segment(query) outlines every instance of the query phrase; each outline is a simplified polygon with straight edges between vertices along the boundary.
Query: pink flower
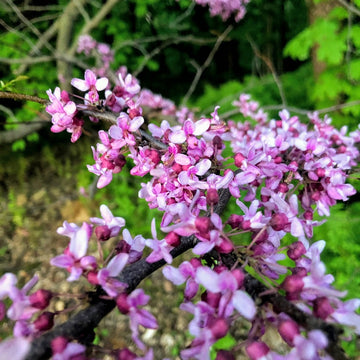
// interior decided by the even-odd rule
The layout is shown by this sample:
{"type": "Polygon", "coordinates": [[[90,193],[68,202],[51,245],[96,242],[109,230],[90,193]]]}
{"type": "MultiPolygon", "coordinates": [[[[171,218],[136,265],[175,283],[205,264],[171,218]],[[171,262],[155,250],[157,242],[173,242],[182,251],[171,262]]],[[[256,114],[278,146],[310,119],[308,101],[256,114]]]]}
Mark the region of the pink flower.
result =
{"type": "Polygon", "coordinates": [[[92,231],[91,225],[84,222],[81,228],[75,230],[70,236],[71,240],[70,241],[69,247],[65,250],[63,255],[59,255],[50,260],[51,265],[67,269],[71,273],[67,280],[70,281],[78,280],[84,271],[88,270],[92,270],[96,268],[96,259],[92,256],[85,256],[87,251],[89,239],[90,239],[92,231]]]}

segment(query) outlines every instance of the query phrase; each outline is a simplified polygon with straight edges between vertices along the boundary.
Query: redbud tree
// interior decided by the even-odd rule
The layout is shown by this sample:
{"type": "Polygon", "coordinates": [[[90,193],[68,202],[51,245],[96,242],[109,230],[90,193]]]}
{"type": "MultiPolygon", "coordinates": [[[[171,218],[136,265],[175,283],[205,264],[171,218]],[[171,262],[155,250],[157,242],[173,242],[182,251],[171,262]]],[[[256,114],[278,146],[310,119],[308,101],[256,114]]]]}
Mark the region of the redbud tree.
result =
{"type": "MultiPolygon", "coordinates": [[[[68,131],[72,143],[81,137],[85,125],[96,123],[101,125],[98,143],[92,146],[93,163],[87,165],[88,171],[98,176],[97,186],[100,192],[130,163],[130,175],[140,178],[138,196],[162,214],[161,222],[151,221],[151,238],[128,231],[125,218],[101,204],[98,213],[81,224],[65,222],[56,231],[70,240],[63,252],[50,260],[51,265],[65,270],[68,274],[67,282],[75,283],[81,278],[86,279],[88,304],[62,324],[56,320],[62,311],[49,311],[49,305],[58,294],[46,289],[31,290],[39,279],[35,276],[20,289],[16,275],[6,272],[0,279],[0,317],[13,323],[13,336],[0,342],[0,359],[95,359],[100,357],[93,342],[95,328],[106,315],[115,310],[127,316],[133,344],[123,348],[107,349],[107,354],[115,359],[154,359],[154,351],[142,339],[143,329],[158,329],[158,323],[147,307],[151,296],[138,286],[148,276],[158,270],[184,294],[179,309],[192,315],[188,327],[191,340],[180,352],[181,359],[210,359],[211,347],[241,324],[246,324],[247,336],[226,349],[217,352],[216,359],[234,359],[243,354],[252,360],[265,359],[347,359],[340,345],[341,340],[351,341],[360,332],[359,299],[344,300],[345,293],[332,287],[334,276],[327,273],[321,255],[326,245],[325,240],[313,240],[313,228],[322,224],[329,215],[331,207],[355,194],[354,186],[346,183],[349,172],[357,163],[360,130],[348,134],[346,126],[339,130],[332,126],[330,117],[321,118],[317,112],[309,113],[306,123],[284,109],[271,119],[247,93],[234,100],[233,105],[247,120],[243,122],[226,121],[219,116],[216,103],[211,114],[196,117],[192,111],[142,87],[138,79],[121,66],[113,77],[109,68],[114,55],[109,46],[86,35],[80,37],[78,51],[89,56],[96,51],[102,58],[101,66],[86,70],[82,78],[73,78],[71,82],[74,92],[70,93],[58,87],[47,90],[46,111],[51,117],[51,132],[68,131]],[[265,337],[268,331],[276,331],[285,343],[279,352],[265,337]],[[151,112],[155,110],[170,120],[152,121],[151,112]],[[191,254],[176,267],[173,260],[186,252],[191,254]],[[111,253],[105,257],[102,245],[112,243],[111,253]],[[89,253],[88,248],[94,242],[98,250],[96,255],[89,253]]],[[[247,1],[195,0],[199,5],[208,6],[212,15],[219,15],[225,20],[232,16],[238,21],[244,16],[247,1]]]]}

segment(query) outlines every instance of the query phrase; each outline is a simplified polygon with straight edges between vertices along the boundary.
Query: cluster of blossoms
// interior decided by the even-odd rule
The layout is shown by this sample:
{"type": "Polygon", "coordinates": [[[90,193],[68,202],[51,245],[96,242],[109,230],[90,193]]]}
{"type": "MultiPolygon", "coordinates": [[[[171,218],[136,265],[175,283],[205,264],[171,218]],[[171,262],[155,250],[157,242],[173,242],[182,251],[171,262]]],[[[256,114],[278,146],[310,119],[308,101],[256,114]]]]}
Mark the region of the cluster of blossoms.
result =
{"type": "MultiPolygon", "coordinates": [[[[327,274],[320,255],[325,245],[324,240],[310,244],[314,226],[322,224],[314,219],[314,213],[327,217],[331,207],[339,200],[345,201],[356,192],[346,181],[348,170],[354,166],[359,155],[356,145],[360,137],[359,130],[347,136],[346,126],[339,131],[332,126],[330,118],[320,119],[316,113],[310,114],[308,125],[284,110],[279,113],[279,119],[270,119],[247,94],[233,103],[248,120],[244,122],[223,121],[215,108],[211,116],[198,119],[187,109],[178,110],[169,102],[148,91],[141,90],[138,80],[121,67],[118,73],[118,83],[111,89],[107,77],[98,78],[90,69],[85,72],[85,79],[72,79],[72,85],[84,93],[84,104],[76,104],[58,90],[48,92],[51,103],[46,110],[53,116],[53,123],[59,123],[60,113],[77,115],[97,104],[106,104],[105,112],[117,115],[109,129],[99,131],[100,142],[93,149],[95,165],[88,165],[88,170],[99,176],[98,187],[102,188],[111,182],[113,175],[122,170],[128,157],[135,163],[130,173],[135,176],[151,175],[150,181],[141,184],[139,196],[147,201],[150,206],[164,213],[160,226],[165,238],[158,239],[155,222],[152,222],[152,238],[146,239],[141,235],[132,236],[125,227],[125,220],[114,216],[104,204],[100,209],[102,218],[92,218],[81,226],[65,222],[58,232],[71,239],[64,253],[51,260],[52,265],[66,269],[69,273],[68,282],[84,278],[91,284],[102,288],[107,297],[114,299],[120,312],[128,315],[135,345],[150,358],[152,353],[140,340],[139,327],[157,329],[156,319],[143,307],[150,298],[139,289],[127,294],[127,284],[120,281],[122,270],[142,259],[144,248],[151,249],[146,262],[165,260],[164,276],[176,285],[184,285],[184,301],[180,308],[194,315],[188,329],[194,339],[189,347],[180,353],[183,359],[208,359],[211,346],[229,332],[234,321],[241,317],[253,325],[243,349],[251,359],[319,359],[328,344],[327,336],[319,330],[306,331],[287,314],[277,312],[268,305],[260,313],[253,299],[245,289],[246,266],[250,266],[273,285],[273,291],[283,291],[287,299],[303,311],[327,322],[345,325],[360,333],[360,317],[355,313],[360,300],[341,301],[345,294],[332,288],[333,276],[327,274]],[[183,263],[177,268],[173,267],[171,251],[180,245],[183,237],[195,236],[196,241],[193,252],[197,257],[183,263]],[[288,355],[279,355],[261,340],[268,326],[275,327],[291,349],[288,355]],[[93,232],[99,245],[111,238],[120,238],[111,258],[103,260],[101,250],[99,258],[86,254],[93,232]],[[160,124],[150,123],[146,129],[142,105],[155,109],[162,109],[179,121],[175,125],[164,119],[160,124]],[[223,191],[228,191],[234,202],[231,215],[223,219],[215,210],[223,191]],[[237,267],[229,269],[222,260],[229,253],[237,255],[237,267]],[[295,240],[285,248],[281,240],[287,235],[295,240]],[[231,147],[234,156],[226,158],[223,154],[226,147],[231,147]],[[294,264],[290,267],[278,263],[287,257],[294,264]],[[282,284],[276,282],[280,275],[285,275],[282,284]],[[214,264],[200,261],[211,257],[214,264]],[[74,111],[64,111],[74,105],[74,111]],[[201,300],[196,296],[201,290],[201,300]]],[[[21,306],[21,326],[17,324],[14,335],[23,340],[35,336],[37,329],[33,324],[33,314],[21,306]]],[[[223,358],[233,358],[231,352],[222,351],[223,358]]],[[[15,302],[8,287],[4,293],[15,302]]]]}
{"type": "MultiPolygon", "coordinates": [[[[326,220],[314,220],[315,216],[329,216],[331,207],[339,201],[345,201],[356,192],[352,185],[346,183],[348,171],[357,164],[359,152],[356,146],[360,141],[360,129],[349,134],[346,126],[338,130],[332,126],[330,118],[320,119],[317,113],[309,114],[307,123],[283,109],[276,119],[270,119],[248,95],[242,94],[234,104],[246,118],[245,122],[223,121],[218,113],[218,107],[208,116],[197,118],[188,108],[177,109],[172,102],[140,87],[140,82],[122,67],[116,72],[116,82],[112,85],[105,66],[101,71],[85,70],[84,79],[73,78],[71,85],[83,94],[84,103],[77,105],[68,93],[56,88],[47,92],[50,102],[46,110],[52,117],[52,132],[65,131],[72,133],[71,142],[76,141],[81,134],[85,115],[92,121],[111,120],[109,128],[99,131],[99,143],[92,147],[94,162],[87,169],[98,176],[97,188],[106,187],[129,160],[133,164],[130,175],[150,178],[141,184],[139,195],[152,208],[163,212],[160,228],[164,236],[158,236],[154,219],[151,225],[151,239],[140,235],[132,236],[123,218],[114,216],[106,204],[100,207],[101,217],[93,217],[81,225],[64,222],[57,232],[70,240],[63,253],[51,259],[51,265],[68,270],[68,282],[84,279],[91,287],[96,286],[103,299],[112,300],[121,313],[128,316],[133,342],[146,360],[153,360],[153,350],[145,345],[140,336],[140,328],[156,329],[158,325],[154,317],[145,307],[151,298],[141,289],[130,291],[123,275],[130,266],[161,261],[167,265],[163,268],[163,276],[177,286],[183,286],[184,300],[179,308],[193,315],[188,329],[194,340],[180,353],[183,359],[209,360],[212,345],[228,334],[240,319],[248,326],[247,340],[231,349],[219,351],[216,360],[233,359],[241,351],[251,359],[303,360],[330,359],[332,354],[326,354],[331,341],[325,332],[301,325],[293,319],[290,312],[268,302],[256,303],[254,292],[246,285],[249,278],[248,267],[266,283],[266,292],[283,294],[283,298],[306,316],[328,323],[346,326],[356,334],[360,335],[360,317],[356,312],[360,304],[360,299],[341,300],[347,294],[332,287],[334,277],[327,273],[320,256],[325,246],[325,241],[311,242],[314,227],[326,220]],[[269,328],[276,329],[288,347],[288,354],[278,354],[264,339],[269,328]],[[174,253],[191,238],[194,257],[176,267],[172,266],[174,253]],[[111,239],[117,242],[109,256],[104,258],[102,245],[111,239]],[[174,119],[150,123],[153,111],[174,119]],[[224,193],[232,201],[227,214],[222,216],[224,193]],[[91,241],[97,244],[98,257],[91,253],[91,241]],[[232,156],[225,155],[231,148],[232,156]],[[229,258],[236,259],[229,264],[229,258]]],[[[0,277],[0,320],[6,316],[15,322],[13,338],[0,343],[0,353],[12,355],[17,351],[17,359],[26,358],[31,342],[53,327],[57,312],[47,310],[53,297],[58,295],[43,289],[28,294],[37,281],[36,276],[20,290],[15,275],[8,273],[0,277]]],[[[51,344],[54,359],[86,359],[85,347],[64,337],[55,337],[51,344]]],[[[211,12],[227,18],[235,11],[237,20],[244,15],[246,1],[195,1],[210,6],[211,12]]],[[[79,51],[89,54],[94,49],[110,59],[111,50],[84,36],[79,51]]],[[[116,359],[142,359],[125,347],[112,351],[116,359]]]]}
{"type": "Polygon", "coordinates": [[[236,22],[240,21],[244,17],[246,13],[246,6],[251,0],[193,0],[198,4],[204,6],[208,5],[211,16],[215,16],[220,15],[223,21],[228,20],[233,14],[236,22]]]}

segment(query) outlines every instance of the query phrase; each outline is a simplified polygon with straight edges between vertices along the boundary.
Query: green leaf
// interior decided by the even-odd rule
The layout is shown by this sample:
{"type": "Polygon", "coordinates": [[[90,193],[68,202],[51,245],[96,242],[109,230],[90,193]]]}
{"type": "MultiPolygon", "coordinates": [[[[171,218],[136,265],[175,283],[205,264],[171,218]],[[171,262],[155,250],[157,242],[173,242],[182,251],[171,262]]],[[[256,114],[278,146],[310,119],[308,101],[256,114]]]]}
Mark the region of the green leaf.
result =
{"type": "Polygon", "coordinates": [[[300,33],[287,44],[284,49],[284,55],[290,57],[294,59],[303,60],[301,61],[308,59],[310,56],[310,50],[314,43],[311,29],[307,28],[300,33]]]}
{"type": "Polygon", "coordinates": [[[354,46],[357,46],[355,47],[360,48],[360,26],[358,25],[353,25],[351,28],[351,34],[350,34],[352,42],[353,42],[354,46]]]}
{"type": "Polygon", "coordinates": [[[355,59],[351,61],[349,65],[349,75],[350,79],[355,80],[360,80],[360,59],[355,59]]]}
{"type": "Polygon", "coordinates": [[[25,149],[26,145],[25,140],[21,139],[20,140],[16,140],[12,145],[12,150],[15,151],[23,151],[25,149]]]}

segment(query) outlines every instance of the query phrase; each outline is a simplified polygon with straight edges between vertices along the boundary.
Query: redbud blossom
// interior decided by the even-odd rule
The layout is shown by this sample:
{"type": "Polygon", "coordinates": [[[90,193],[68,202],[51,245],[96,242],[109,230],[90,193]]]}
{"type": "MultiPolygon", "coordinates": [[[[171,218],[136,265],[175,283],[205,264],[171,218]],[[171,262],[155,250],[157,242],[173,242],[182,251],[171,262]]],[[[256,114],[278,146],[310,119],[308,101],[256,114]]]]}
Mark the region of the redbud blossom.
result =
{"type": "Polygon", "coordinates": [[[246,347],[246,352],[250,359],[253,360],[257,360],[267,355],[270,350],[269,347],[263,342],[257,341],[252,343],[246,347]]]}
{"type": "Polygon", "coordinates": [[[29,296],[30,304],[34,307],[41,310],[45,309],[49,304],[51,299],[53,296],[52,292],[44,289],[40,289],[33,293],[29,296]]]}
{"type": "Polygon", "coordinates": [[[203,234],[207,234],[210,230],[212,224],[210,218],[206,217],[197,217],[195,221],[195,226],[199,233],[203,235],[203,234]]]}
{"type": "Polygon", "coordinates": [[[65,349],[68,343],[68,341],[65,337],[59,336],[57,337],[55,337],[51,342],[51,346],[53,354],[62,353],[65,349]]]}
{"type": "Polygon", "coordinates": [[[296,260],[300,258],[300,257],[306,253],[306,249],[302,242],[300,241],[299,241],[292,243],[289,247],[287,254],[291,260],[296,260]]]}
{"type": "Polygon", "coordinates": [[[117,354],[117,360],[135,360],[137,358],[136,354],[131,351],[127,348],[125,348],[120,350],[119,350],[117,354]]]}
{"type": "Polygon", "coordinates": [[[44,331],[48,330],[52,328],[54,324],[54,318],[55,314],[51,312],[47,312],[47,311],[39,315],[39,317],[34,321],[34,325],[37,330],[40,331],[44,331]]]}
{"type": "Polygon", "coordinates": [[[286,342],[288,345],[293,346],[293,341],[295,336],[301,333],[298,326],[294,321],[290,320],[284,320],[279,324],[278,329],[279,332],[282,337],[286,342]]]}
{"type": "Polygon", "coordinates": [[[243,220],[243,216],[236,214],[232,214],[227,221],[227,222],[231,227],[232,229],[239,228],[243,220]]]}
{"type": "Polygon", "coordinates": [[[219,199],[219,195],[216,189],[211,188],[207,190],[206,200],[208,205],[214,205],[218,203],[219,199]]]}
{"type": "Polygon", "coordinates": [[[175,232],[171,231],[165,236],[165,240],[168,245],[175,247],[179,246],[181,242],[181,237],[177,234],[175,232]]]}
{"type": "Polygon", "coordinates": [[[235,165],[236,166],[240,168],[244,160],[246,159],[244,155],[240,153],[236,153],[234,157],[235,165]]]}
{"type": "Polygon", "coordinates": [[[126,293],[122,293],[118,295],[116,299],[116,303],[119,310],[122,314],[128,314],[130,309],[130,306],[127,301],[128,296],[126,293]]]}
{"type": "Polygon", "coordinates": [[[215,360],[235,360],[235,356],[229,351],[225,350],[219,350],[217,353],[215,360]]]}
{"type": "Polygon", "coordinates": [[[222,318],[218,318],[213,320],[208,325],[211,331],[214,338],[217,339],[223,338],[227,333],[229,328],[227,322],[222,318]]]}
{"type": "Polygon", "coordinates": [[[324,320],[330,315],[334,312],[334,308],[332,307],[328,298],[324,297],[321,297],[314,300],[313,311],[314,315],[324,320]]]}
{"type": "Polygon", "coordinates": [[[270,224],[275,231],[281,231],[289,224],[289,220],[286,214],[282,213],[277,213],[272,216],[272,217],[269,224],[270,224]]]}
{"type": "Polygon", "coordinates": [[[287,293],[287,295],[293,295],[295,296],[300,293],[304,286],[304,283],[302,277],[298,275],[288,275],[290,276],[286,277],[281,286],[287,293]]]}
{"type": "Polygon", "coordinates": [[[110,240],[111,232],[111,231],[107,225],[100,225],[95,228],[95,233],[98,240],[103,241],[107,241],[109,238],[110,240]]]}

